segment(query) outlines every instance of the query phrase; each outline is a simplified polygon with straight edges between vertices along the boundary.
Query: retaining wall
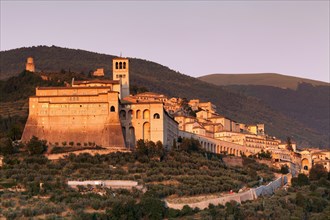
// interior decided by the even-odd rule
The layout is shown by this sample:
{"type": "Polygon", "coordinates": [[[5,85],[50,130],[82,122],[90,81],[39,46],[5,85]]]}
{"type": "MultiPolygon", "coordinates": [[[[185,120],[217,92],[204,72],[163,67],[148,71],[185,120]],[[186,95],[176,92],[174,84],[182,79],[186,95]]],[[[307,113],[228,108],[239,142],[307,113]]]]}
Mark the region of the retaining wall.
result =
{"type": "Polygon", "coordinates": [[[247,191],[239,193],[227,195],[222,197],[216,198],[194,203],[171,203],[166,200],[165,201],[166,206],[170,208],[177,209],[181,209],[186,205],[194,209],[195,208],[203,209],[208,207],[210,203],[211,204],[216,205],[222,204],[220,205],[225,205],[226,203],[231,201],[235,201],[239,203],[250,200],[253,200],[262,195],[269,195],[273,194],[275,190],[281,187],[282,185],[287,183],[287,178],[286,176],[282,176],[272,182],[271,182],[265,186],[261,186],[256,188],[253,188],[247,191]]]}

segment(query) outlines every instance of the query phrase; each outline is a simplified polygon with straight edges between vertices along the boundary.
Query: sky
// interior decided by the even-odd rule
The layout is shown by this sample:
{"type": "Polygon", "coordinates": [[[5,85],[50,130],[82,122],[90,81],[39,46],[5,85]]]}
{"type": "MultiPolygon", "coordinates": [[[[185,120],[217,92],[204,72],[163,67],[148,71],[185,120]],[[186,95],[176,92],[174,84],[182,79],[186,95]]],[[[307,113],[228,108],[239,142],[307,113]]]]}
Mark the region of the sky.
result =
{"type": "Polygon", "coordinates": [[[85,50],[119,56],[140,58],[156,62],[180,72],[194,77],[216,73],[278,73],[329,82],[329,0],[321,1],[301,1],[297,0],[289,1],[151,1],[7,1],[1,0],[1,32],[0,47],[1,51],[24,47],[41,45],[56,46],[85,50]]]}

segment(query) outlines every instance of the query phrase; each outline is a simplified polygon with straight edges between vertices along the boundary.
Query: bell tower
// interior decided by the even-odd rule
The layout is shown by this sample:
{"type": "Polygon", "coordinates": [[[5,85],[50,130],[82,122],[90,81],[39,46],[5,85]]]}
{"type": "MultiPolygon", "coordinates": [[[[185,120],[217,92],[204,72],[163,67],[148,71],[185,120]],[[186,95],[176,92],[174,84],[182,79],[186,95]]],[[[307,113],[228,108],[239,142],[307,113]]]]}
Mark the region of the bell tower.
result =
{"type": "Polygon", "coordinates": [[[127,58],[123,58],[119,57],[120,58],[114,58],[113,61],[113,80],[119,80],[121,85],[121,98],[125,98],[125,97],[129,96],[130,92],[129,85],[129,61],[127,58]]]}

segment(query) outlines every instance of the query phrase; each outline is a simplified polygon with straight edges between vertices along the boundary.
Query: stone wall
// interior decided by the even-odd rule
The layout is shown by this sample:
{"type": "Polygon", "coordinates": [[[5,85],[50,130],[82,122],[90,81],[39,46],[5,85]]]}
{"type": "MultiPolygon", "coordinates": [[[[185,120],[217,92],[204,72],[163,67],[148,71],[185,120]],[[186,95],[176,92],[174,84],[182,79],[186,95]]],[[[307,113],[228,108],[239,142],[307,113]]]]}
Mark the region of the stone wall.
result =
{"type": "Polygon", "coordinates": [[[124,180],[89,180],[85,181],[68,181],[68,184],[70,187],[77,188],[78,185],[87,187],[89,185],[93,187],[98,186],[115,189],[126,189],[130,190],[134,188],[138,188],[139,189],[141,188],[136,181],[124,180]]]}
{"type": "Polygon", "coordinates": [[[84,87],[80,88],[66,87],[53,88],[36,88],[36,96],[29,98],[29,115],[22,137],[22,141],[26,142],[30,140],[32,136],[36,136],[40,139],[44,139],[53,144],[56,143],[60,145],[65,142],[69,145],[70,141],[82,145],[91,142],[106,148],[120,147],[125,148],[124,139],[118,113],[119,108],[118,93],[110,91],[110,87],[84,87]]]}
{"type": "Polygon", "coordinates": [[[249,147],[242,145],[217,139],[211,138],[204,136],[184,131],[180,130],[179,132],[179,136],[186,138],[193,138],[199,141],[204,149],[207,151],[211,152],[216,153],[226,152],[228,154],[232,154],[236,156],[241,156],[241,154],[249,155],[252,154],[256,154],[262,150],[261,148],[249,147]]]}
{"type": "Polygon", "coordinates": [[[282,185],[287,183],[287,178],[286,176],[282,176],[272,182],[271,182],[265,186],[261,186],[256,188],[253,188],[247,191],[239,193],[232,194],[199,202],[191,203],[176,203],[165,200],[165,203],[167,207],[175,209],[181,209],[186,205],[187,205],[192,208],[197,208],[201,209],[208,208],[209,204],[217,205],[222,204],[220,205],[225,205],[226,203],[231,201],[235,201],[239,203],[250,200],[253,200],[262,195],[269,195],[273,194],[275,190],[281,187],[282,185]]]}

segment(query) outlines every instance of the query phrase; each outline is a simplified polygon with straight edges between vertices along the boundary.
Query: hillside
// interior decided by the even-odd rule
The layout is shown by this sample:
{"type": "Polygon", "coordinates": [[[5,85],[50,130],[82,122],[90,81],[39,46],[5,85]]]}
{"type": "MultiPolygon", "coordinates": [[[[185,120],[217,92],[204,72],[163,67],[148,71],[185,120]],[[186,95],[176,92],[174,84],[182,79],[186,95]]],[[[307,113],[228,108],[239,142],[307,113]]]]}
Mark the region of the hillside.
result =
{"type": "Polygon", "coordinates": [[[248,96],[256,97],[264,102],[272,108],[302,123],[306,127],[310,127],[319,132],[325,134],[329,134],[330,128],[329,120],[330,98],[330,90],[329,86],[315,86],[305,83],[300,83],[296,90],[276,88],[278,87],[255,85],[235,85],[227,86],[226,88],[234,92],[248,96]]]}
{"type": "Polygon", "coordinates": [[[262,73],[258,74],[212,74],[199,77],[197,78],[206,82],[221,86],[234,85],[255,85],[270,86],[277,87],[285,89],[287,88],[292,89],[297,89],[299,83],[308,83],[317,86],[321,85],[324,86],[329,86],[329,83],[313,80],[284,75],[273,73],[262,73]]]}
{"type": "MultiPolygon", "coordinates": [[[[235,93],[219,86],[213,85],[207,83],[172,70],[166,67],[156,63],[140,59],[130,58],[130,80],[131,85],[146,87],[151,91],[163,93],[169,96],[184,97],[189,99],[198,98],[204,101],[211,101],[218,106],[218,112],[227,116],[237,121],[247,123],[266,123],[266,132],[272,135],[284,139],[289,136],[304,146],[324,146],[328,147],[329,143],[327,134],[321,133],[311,127],[306,126],[297,120],[290,117],[273,109],[263,102],[255,98],[235,93]]],[[[19,74],[24,68],[24,64],[28,56],[33,56],[35,60],[37,70],[42,70],[48,72],[62,72],[62,74],[70,74],[67,72],[74,72],[87,74],[90,70],[102,67],[105,68],[106,75],[111,76],[112,63],[111,61],[114,56],[78,50],[55,47],[38,46],[40,47],[24,48],[1,52],[1,77],[6,78],[19,74]]],[[[6,82],[2,82],[0,85],[6,86],[6,82]]],[[[31,96],[35,91],[30,89],[31,96]]],[[[6,102],[2,102],[1,105],[6,106],[6,102]]]]}

